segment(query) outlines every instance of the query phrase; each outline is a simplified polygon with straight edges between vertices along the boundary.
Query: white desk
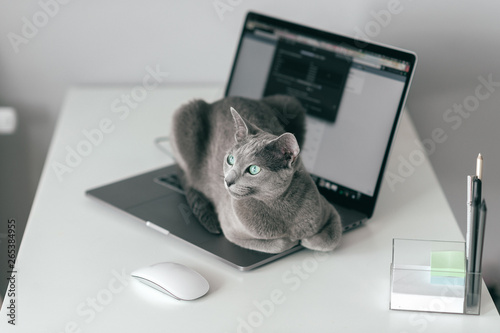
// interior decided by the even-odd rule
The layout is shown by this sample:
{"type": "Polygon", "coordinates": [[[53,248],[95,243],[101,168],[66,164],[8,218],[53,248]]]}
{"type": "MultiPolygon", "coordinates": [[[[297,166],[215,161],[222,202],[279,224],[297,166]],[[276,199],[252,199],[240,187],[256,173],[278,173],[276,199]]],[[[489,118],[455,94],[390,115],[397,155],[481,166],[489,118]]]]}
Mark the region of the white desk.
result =
{"type": "MultiPolygon", "coordinates": [[[[223,94],[220,87],[184,87],[159,88],[149,92],[144,100],[123,119],[111,110],[117,98],[132,91],[132,87],[112,88],[75,88],[68,93],[46,162],[17,261],[17,276],[16,327],[7,323],[7,297],[0,314],[0,332],[43,332],[321,332],[500,332],[500,318],[487,291],[483,286],[482,311],[480,316],[434,314],[389,311],[389,267],[391,260],[391,246],[393,237],[453,240],[463,239],[429,162],[425,160],[404,183],[397,183],[393,192],[384,181],[375,214],[365,226],[344,236],[342,246],[330,254],[319,255],[305,250],[250,272],[241,272],[179,241],[156,232],[134,219],[84,195],[87,189],[170,164],[171,160],[153,145],[153,139],[167,134],[171,112],[178,106],[195,97],[216,100],[223,94]],[[179,302],[132,279],[128,273],[140,267],[164,261],[174,261],[193,267],[206,277],[211,287],[209,294],[194,302],[179,302]],[[72,172],[63,174],[60,182],[53,168],[55,162],[64,163],[70,149],[89,152],[79,160],[73,156],[72,172]],[[100,127],[110,132],[93,138],[96,143],[89,147],[82,131],[100,127]]],[[[388,169],[396,174],[400,155],[407,157],[415,147],[416,132],[406,114],[402,122],[388,169]]]]}

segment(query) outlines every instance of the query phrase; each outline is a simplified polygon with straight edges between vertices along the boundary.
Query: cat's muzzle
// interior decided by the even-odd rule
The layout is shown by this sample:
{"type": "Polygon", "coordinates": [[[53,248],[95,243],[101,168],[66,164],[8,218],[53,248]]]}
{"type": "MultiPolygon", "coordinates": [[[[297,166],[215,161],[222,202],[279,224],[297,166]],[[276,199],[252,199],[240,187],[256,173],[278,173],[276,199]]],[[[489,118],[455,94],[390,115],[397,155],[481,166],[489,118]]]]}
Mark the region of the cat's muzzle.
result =
{"type": "Polygon", "coordinates": [[[225,176],[224,180],[226,187],[227,188],[228,188],[235,184],[236,178],[237,180],[237,175],[235,171],[234,170],[230,170],[226,176],[225,176]]]}

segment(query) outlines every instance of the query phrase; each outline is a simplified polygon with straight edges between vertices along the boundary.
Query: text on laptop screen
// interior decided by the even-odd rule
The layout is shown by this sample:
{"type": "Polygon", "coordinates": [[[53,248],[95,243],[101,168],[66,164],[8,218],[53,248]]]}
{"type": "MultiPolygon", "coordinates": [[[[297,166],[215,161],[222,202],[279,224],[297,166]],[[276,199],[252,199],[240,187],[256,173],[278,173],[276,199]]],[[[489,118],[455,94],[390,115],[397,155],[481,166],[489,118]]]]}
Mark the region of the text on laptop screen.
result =
{"type": "Polygon", "coordinates": [[[303,162],[310,173],[317,178],[319,185],[335,191],[340,189],[353,198],[362,195],[373,196],[398,108],[405,88],[409,67],[406,62],[386,57],[354,47],[314,38],[286,29],[257,21],[248,20],[228,89],[227,95],[255,98],[281,93],[296,96],[307,110],[307,132],[304,146],[301,152],[303,162]]]}

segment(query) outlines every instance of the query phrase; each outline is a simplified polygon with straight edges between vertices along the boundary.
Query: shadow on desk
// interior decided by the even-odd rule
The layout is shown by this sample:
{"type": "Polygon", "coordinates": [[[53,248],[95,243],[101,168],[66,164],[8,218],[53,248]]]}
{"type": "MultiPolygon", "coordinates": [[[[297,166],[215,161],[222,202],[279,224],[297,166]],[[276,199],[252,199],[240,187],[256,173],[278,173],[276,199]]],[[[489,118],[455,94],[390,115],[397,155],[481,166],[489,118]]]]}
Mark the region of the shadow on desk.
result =
{"type": "Polygon", "coordinates": [[[493,302],[494,302],[498,312],[500,313],[500,286],[496,285],[492,285],[494,286],[487,286],[492,298],[493,302]]]}

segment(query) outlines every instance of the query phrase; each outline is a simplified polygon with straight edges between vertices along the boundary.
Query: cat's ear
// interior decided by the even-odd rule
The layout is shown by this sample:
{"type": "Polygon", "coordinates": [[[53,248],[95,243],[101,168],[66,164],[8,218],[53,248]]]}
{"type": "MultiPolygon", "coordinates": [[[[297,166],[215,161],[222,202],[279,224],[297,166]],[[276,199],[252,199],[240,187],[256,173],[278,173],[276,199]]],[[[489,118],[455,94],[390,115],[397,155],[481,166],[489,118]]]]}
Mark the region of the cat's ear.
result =
{"type": "Polygon", "coordinates": [[[300,152],[300,149],[297,141],[294,135],[290,133],[285,133],[280,136],[269,143],[280,156],[284,161],[288,167],[291,167],[297,159],[300,152]]]}
{"type": "Polygon", "coordinates": [[[236,142],[239,142],[246,138],[248,134],[248,128],[245,122],[241,116],[239,114],[232,106],[230,110],[234,120],[235,124],[235,129],[236,131],[235,136],[236,142]]]}

